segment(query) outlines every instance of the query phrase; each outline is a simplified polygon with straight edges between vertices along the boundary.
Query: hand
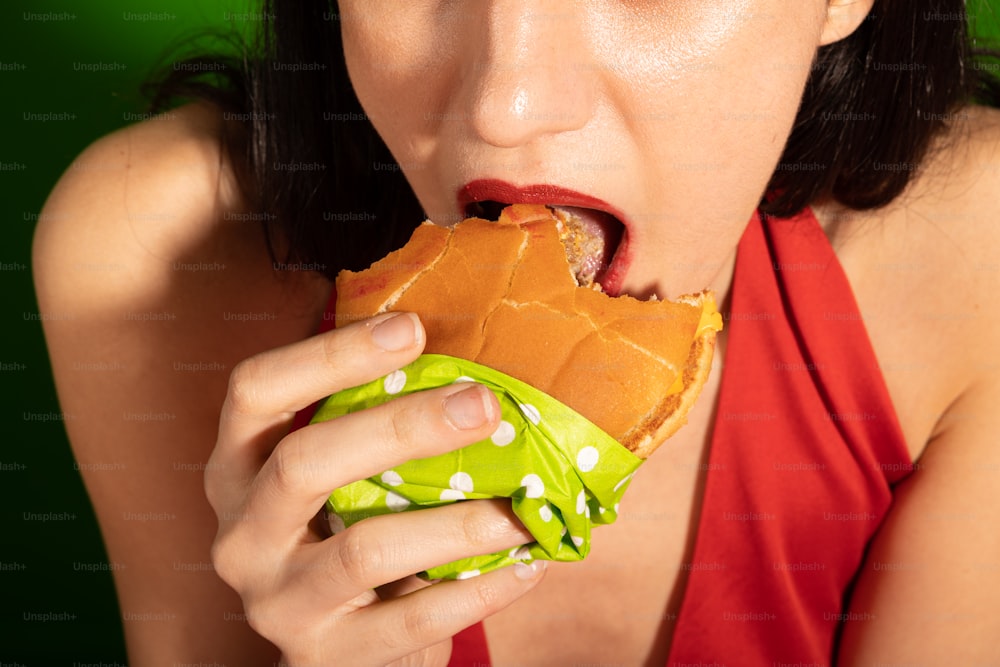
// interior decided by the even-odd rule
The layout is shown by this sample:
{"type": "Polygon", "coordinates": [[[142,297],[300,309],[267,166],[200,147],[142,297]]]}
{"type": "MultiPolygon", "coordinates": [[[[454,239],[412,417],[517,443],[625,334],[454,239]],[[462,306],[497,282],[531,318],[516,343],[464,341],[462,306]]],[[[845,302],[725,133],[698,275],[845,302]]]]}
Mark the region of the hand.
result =
{"type": "Polygon", "coordinates": [[[290,665],[373,664],[445,665],[451,653],[451,635],[510,604],[537,584],[543,566],[520,564],[467,580],[427,585],[412,574],[460,558],[513,547],[532,540],[504,501],[469,501],[443,507],[370,518],[328,538],[319,528],[318,514],[332,489],[379,473],[403,462],[454,450],[489,436],[499,423],[500,409],[495,397],[482,385],[465,383],[421,392],[327,422],[313,424],[286,435],[295,412],[332,393],[376,379],[414,360],[424,348],[424,332],[416,315],[386,314],[249,358],[234,369],[220,419],[219,437],[205,473],[206,494],[220,522],[211,557],[219,576],[242,596],[250,626],[281,649],[290,665]]]}

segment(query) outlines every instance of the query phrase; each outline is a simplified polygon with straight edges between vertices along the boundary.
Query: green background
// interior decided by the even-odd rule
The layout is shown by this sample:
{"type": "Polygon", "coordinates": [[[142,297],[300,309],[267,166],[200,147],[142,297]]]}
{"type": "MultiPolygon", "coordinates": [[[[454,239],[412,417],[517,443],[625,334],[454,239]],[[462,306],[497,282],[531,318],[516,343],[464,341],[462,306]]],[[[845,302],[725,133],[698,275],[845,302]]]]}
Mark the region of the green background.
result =
{"type": "MultiPolygon", "coordinates": [[[[144,108],[136,86],[182,37],[206,28],[247,27],[227,14],[248,11],[247,4],[238,0],[74,1],[16,0],[0,8],[0,63],[24,67],[0,69],[0,163],[19,167],[0,171],[0,222],[5,226],[0,251],[4,351],[0,355],[0,380],[0,413],[4,424],[0,460],[0,624],[5,639],[0,643],[0,662],[26,665],[125,664],[126,660],[111,576],[107,571],[88,571],[106,560],[94,517],[71,455],[63,426],[59,413],[31,283],[30,245],[37,214],[54,182],[80,151],[96,138],[133,120],[144,108]],[[75,69],[72,64],[98,62],[123,64],[119,71],[97,72],[75,69]],[[43,122],[24,115],[40,113],[70,114],[69,120],[43,122]],[[67,614],[74,618],[58,621],[26,620],[25,614],[67,614]],[[29,513],[70,513],[63,521],[30,520],[29,513]],[[39,21],[30,17],[51,12],[63,20],[39,21]]],[[[991,36],[1000,35],[996,18],[986,7],[996,0],[969,0],[970,14],[979,17],[978,31],[991,36]]]]}
{"type": "Polygon", "coordinates": [[[0,455],[0,613],[0,663],[29,665],[126,664],[119,613],[110,572],[93,569],[107,561],[96,522],[74,462],[61,420],[45,421],[60,413],[50,372],[31,281],[30,244],[37,216],[50,189],[82,149],[99,136],[134,121],[145,105],[137,90],[139,83],[188,36],[209,28],[246,27],[227,14],[247,12],[246,0],[100,0],[80,1],[16,0],[0,8],[0,63],[24,65],[20,70],[0,69],[0,163],[24,165],[21,169],[0,171],[0,219],[5,228],[0,253],[4,327],[0,363],[20,365],[17,370],[0,371],[0,411],[4,425],[0,455]],[[117,71],[94,72],[74,67],[74,63],[123,64],[117,71]],[[67,614],[70,620],[44,622],[24,619],[26,614],[67,614]],[[68,512],[66,520],[40,522],[25,515],[68,512]],[[43,113],[68,114],[70,119],[48,122],[30,119],[43,113]],[[35,21],[34,14],[69,14],[63,20],[35,21]]]}

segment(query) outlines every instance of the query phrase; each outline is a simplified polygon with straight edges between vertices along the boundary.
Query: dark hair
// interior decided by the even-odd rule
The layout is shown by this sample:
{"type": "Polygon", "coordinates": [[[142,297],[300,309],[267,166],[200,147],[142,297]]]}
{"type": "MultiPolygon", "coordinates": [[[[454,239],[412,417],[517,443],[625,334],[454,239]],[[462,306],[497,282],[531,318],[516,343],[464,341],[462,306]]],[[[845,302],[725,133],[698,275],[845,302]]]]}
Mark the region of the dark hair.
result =
{"type": "Polygon", "coordinates": [[[994,106],[1000,101],[1000,86],[995,78],[987,75],[989,52],[974,53],[963,0],[920,0],[908,3],[891,0],[877,0],[871,12],[854,34],[818,50],[794,126],[767,191],[775,193],[762,207],[764,211],[781,217],[793,215],[810,203],[829,196],[856,210],[878,208],[891,202],[905,189],[935,138],[961,108],[973,100],[994,106]]]}
{"type": "MultiPolygon", "coordinates": [[[[275,262],[317,270],[332,279],[341,268],[359,269],[403,244],[422,217],[420,206],[390,152],[374,130],[354,94],[345,68],[336,1],[262,0],[258,41],[242,45],[238,57],[193,57],[177,63],[145,87],[152,93],[151,112],[163,111],[179,99],[203,99],[218,105],[225,120],[224,146],[234,166],[247,207],[261,215],[269,249],[275,262]],[[285,257],[275,258],[276,233],[288,240],[285,257]]],[[[1000,92],[990,54],[973,51],[963,0],[877,0],[871,13],[853,35],[818,50],[793,130],[767,190],[771,195],[761,209],[772,215],[787,216],[828,195],[852,209],[870,209],[888,204],[904,190],[934,139],[963,105],[975,101],[997,106],[1000,92]]]]}

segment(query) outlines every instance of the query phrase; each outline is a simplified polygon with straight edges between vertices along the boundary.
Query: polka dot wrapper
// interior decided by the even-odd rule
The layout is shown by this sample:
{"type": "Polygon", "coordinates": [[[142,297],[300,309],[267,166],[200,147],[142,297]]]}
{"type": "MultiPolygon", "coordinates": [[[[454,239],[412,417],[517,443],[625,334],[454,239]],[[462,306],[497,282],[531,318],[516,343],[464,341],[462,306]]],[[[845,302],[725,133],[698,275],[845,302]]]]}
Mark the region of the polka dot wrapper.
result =
{"type": "Polygon", "coordinates": [[[535,542],[501,552],[463,559],[420,573],[427,579],[464,579],[518,562],[537,559],[579,561],[589,553],[591,528],[616,521],[619,502],[641,460],[585,418],[548,395],[513,378],[473,362],[442,355],[424,355],[411,364],[371,383],[334,394],[319,407],[312,422],[326,421],[415,392],[460,382],[476,381],[488,387],[498,398],[502,413],[500,425],[490,437],[459,450],[433,457],[412,461],[333,491],[326,504],[335,530],[372,516],[439,506],[470,499],[511,498],[513,510],[535,538],[535,542]]]}

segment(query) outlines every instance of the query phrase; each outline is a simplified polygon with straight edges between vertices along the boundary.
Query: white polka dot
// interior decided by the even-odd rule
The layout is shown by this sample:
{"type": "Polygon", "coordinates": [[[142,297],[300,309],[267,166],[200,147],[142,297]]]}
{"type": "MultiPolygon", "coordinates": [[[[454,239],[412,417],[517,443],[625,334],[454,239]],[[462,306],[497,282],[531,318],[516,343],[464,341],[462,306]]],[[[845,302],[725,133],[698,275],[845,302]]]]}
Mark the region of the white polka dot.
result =
{"type": "Polygon", "coordinates": [[[393,492],[388,492],[386,498],[386,504],[391,511],[398,512],[404,510],[409,506],[410,502],[409,500],[393,492]]]}
{"type": "Polygon", "coordinates": [[[451,501],[464,500],[466,497],[462,491],[453,489],[446,489],[441,492],[440,496],[440,500],[445,501],[451,501]]]}
{"type": "Polygon", "coordinates": [[[539,410],[534,405],[528,404],[518,404],[521,411],[532,423],[536,425],[540,422],[541,416],[539,410]]]}
{"type": "Polygon", "coordinates": [[[606,513],[608,511],[602,506],[600,507],[599,508],[599,513],[602,515],[606,513]]]}
{"type": "Polygon", "coordinates": [[[387,485],[395,487],[402,484],[403,480],[399,473],[393,470],[387,470],[381,476],[381,482],[387,485]]]}
{"type": "Polygon", "coordinates": [[[619,513],[619,503],[615,503],[614,507],[613,508],[616,515],[619,513]]]}
{"type": "Polygon", "coordinates": [[[539,514],[541,518],[544,522],[549,522],[553,518],[553,514],[551,509],[547,503],[539,509],[539,514]]]}
{"type": "Polygon", "coordinates": [[[589,505],[585,507],[585,516],[589,519],[591,516],[591,510],[589,506],[589,505]]]}
{"type": "Polygon", "coordinates": [[[576,510],[577,514],[583,514],[586,509],[586,501],[585,492],[581,490],[577,497],[576,502],[576,510]]]}
{"type": "Polygon", "coordinates": [[[579,547],[583,545],[584,541],[583,537],[571,536],[571,539],[573,543],[576,547],[579,547]]]}
{"type": "Polygon", "coordinates": [[[531,560],[532,558],[529,547],[527,545],[512,549],[509,553],[509,557],[515,560],[520,561],[531,560]]]}
{"type": "Polygon", "coordinates": [[[622,486],[629,482],[629,480],[633,477],[634,473],[631,473],[625,477],[614,486],[613,491],[617,492],[622,486]]]}
{"type": "Polygon", "coordinates": [[[346,528],[345,524],[341,516],[335,513],[329,513],[327,518],[329,527],[331,531],[331,534],[335,535],[342,531],[346,528]]]}
{"type": "Polygon", "coordinates": [[[476,381],[472,378],[468,376],[459,376],[459,377],[455,379],[453,383],[463,383],[474,382],[476,381]]]}
{"type": "Polygon", "coordinates": [[[405,372],[401,370],[398,370],[386,376],[383,383],[386,393],[394,395],[400,392],[405,386],[407,379],[405,372]]]}
{"type": "Polygon", "coordinates": [[[473,492],[474,488],[474,484],[470,474],[463,472],[458,472],[451,476],[449,483],[450,489],[463,492],[473,492]]]}
{"type": "Polygon", "coordinates": [[[599,458],[599,452],[594,446],[587,446],[580,450],[577,456],[577,467],[583,472],[589,472],[593,470],[597,463],[599,458]]]}
{"type": "Polygon", "coordinates": [[[476,569],[474,570],[464,571],[457,574],[455,579],[461,580],[468,579],[476,577],[480,575],[480,570],[476,569]]]}
{"type": "Polygon", "coordinates": [[[544,494],[545,488],[543,480],[536,474],[528,474],[521,480],[520,485],[526,488],[525,497],[530,498],[540,498],[544,494]]]}
{"type": "Polygon", "coordinates": [[[512,424],[506,421],[501,421],[498,427],[492,435],[491,440],[496,446],[505,446],[509,444],[514,440],[515,434],[515,430],[512,424]]]}

